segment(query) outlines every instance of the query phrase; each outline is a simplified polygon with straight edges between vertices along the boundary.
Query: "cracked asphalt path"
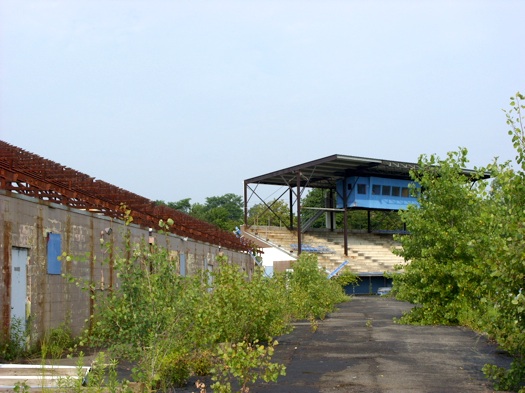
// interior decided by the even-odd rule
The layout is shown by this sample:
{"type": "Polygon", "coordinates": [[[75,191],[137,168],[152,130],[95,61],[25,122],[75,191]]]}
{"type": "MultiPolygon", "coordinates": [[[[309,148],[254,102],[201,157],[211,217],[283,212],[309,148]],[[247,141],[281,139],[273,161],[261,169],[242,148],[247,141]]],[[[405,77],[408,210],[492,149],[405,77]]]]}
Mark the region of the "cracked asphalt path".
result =
{"type": "Polygon", "coordinates": [[[323,393],[328,392],[379,393],[416,392],[427,393],[450,392],[494,392],[491,384],[484,376],[481,370],[485,363],[508,365],[511,359],[484,337],[466,328],[446,326],[414,326],[395,324],[392,318],[399,317],[411,308],[410,304],[383,297],[355,297],[350,301],[339,305],[338,310],[319,323],[318,329],[313,333],[309,323],[299,323],[291,334],[280,337],[274,360],[282,362],[287,366],[287,374],[275,383],[261,383],[252,387],[251,392],[264,393],[323,393]]]}

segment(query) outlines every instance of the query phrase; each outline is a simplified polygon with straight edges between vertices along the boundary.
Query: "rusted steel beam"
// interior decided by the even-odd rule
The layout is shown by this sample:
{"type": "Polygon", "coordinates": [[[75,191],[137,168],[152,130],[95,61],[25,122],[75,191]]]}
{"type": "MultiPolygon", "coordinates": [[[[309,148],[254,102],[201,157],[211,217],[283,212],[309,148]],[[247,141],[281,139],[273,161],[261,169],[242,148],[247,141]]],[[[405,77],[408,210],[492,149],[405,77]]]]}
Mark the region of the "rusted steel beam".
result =
{"type": "Polygon", "coordinates": [[[179,211],[163,206],[156,206],[155,203],[143,197],[108,183],[36,155],[0,140],[0,186],[4,189],[40,199],[69,206],[75,208],[97,211],[112,218],[125,219],[121,206],[123,203],[131,212],[133,222],[141,226],[159,229],[159,220],[173,219],[174,223],[170,228],[170,232],[185,237],[242,251],[250,251],[251,247],[229,232],[221,230],[211,224],[197,219],[179,211]]]}

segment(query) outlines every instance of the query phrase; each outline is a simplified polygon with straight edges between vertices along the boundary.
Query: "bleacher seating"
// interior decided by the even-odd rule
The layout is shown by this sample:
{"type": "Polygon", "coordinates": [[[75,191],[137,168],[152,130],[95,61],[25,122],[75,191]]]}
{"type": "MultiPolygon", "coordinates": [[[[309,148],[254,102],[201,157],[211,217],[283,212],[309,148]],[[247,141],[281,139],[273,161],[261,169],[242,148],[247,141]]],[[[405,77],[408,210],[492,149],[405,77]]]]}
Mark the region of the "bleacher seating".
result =
{"type": "MultiPolygon", "coordinates": [[[[394,265],[405,264],[404,259],[392,253],[392,249],[401,246],[394,241],[392,234],[372,234],[360,232],[350,232],[348,236],[348,255],[344,255],[344,236],[342,231],[310,230],[302,235],[302,252],[316,253],[320,264],[325,270],[332,271],[336,268],[345,260],[349,261],[347,268],[355,273],[386,272],[394,272],[394,265]]],[[[252,226],[248,230],[252,233],[269,240],[287,252],[298,253],[297,233],[280,227],[258,227],[252,226]]]]}

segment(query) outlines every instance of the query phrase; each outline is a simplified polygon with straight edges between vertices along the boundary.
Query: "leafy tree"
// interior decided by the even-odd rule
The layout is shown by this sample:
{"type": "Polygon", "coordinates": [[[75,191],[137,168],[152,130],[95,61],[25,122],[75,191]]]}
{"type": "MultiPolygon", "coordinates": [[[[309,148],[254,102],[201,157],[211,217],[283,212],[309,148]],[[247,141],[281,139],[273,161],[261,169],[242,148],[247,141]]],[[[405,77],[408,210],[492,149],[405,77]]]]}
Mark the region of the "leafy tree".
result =
{"type": "Polygon", "coordinates": [[[231,193],[220,196],[208,197],[204,204],[199,203],[191,204],[189,197],[176,202],[172,202],[156,201],[157,204],[163,205],[186,213],[196,218],[210,223],[224,230],[231,231],[237,226],[241,225],[243,221],[243,201],[241,197],[231,193]]]}
{"type": "MultiPolygon", "coordinates": [[[[403,224],[397,212],[393,211],[378,210],[380,211],[370,211],[370,220],[372,230],[399,230],[403,228],[403,224]]],[[[366,210],[360,210],[348,209],[348,224],[349,228],[359,230],[368,230],[368,216],[369,212],[366,210]]],[[[326,190],[320,189],[311,189],[302,202],[303,207],[311,207],[322,208],[326,206],[326,202],[327,194],[326,190]]],[[[302,212],[303,221],[306,221],[315,215],[317,211],[313,209],[304,209],[302,212]]],[[[344,217],[342,213],[335,214],[335,228],[343,228],[343,223],[344,217]]],[[[325,220],[324,215],[316,220],[312,226],[314,228],[325,228],[325,220]]]]}
{"type": "Polygon", "coordinates": [[[185,213],[189,213],[191,209],[191,204],[190,202],[191,198],[186,198],[180,200],[176,202],[170,202],[166,205],[171,208],[181,211],[185,213]]]}
{"type": "Polygon", "coordinates": [[[483,307],[482,319],[485,330],[494,337],[502,347],[515,357],[508,370],[495,366],[486,366],[484,370],[488,376],[495,379],[497,389],[511,389],[516,390],[521,387],[520,392],[525,392],[525,293],[523,293],[525,280],[525,229],[524,225],[525,219],[525,125],[523,112],[525,96],[518,92],[511,100],[511,109],[506,111],[507,123],[510,127],[509,134],[516,152],[517,170],[506,164],[493,167],[497,175],[494,189],[491,195],[491,208],[482,218],[493,235],[476,245],[483,251],[479,259],[489,261],[490,273],[481,285],[485,289],[480,301],[483,307]]]}
{"type": "Polygon", "coordinates": [[[483,371],[494,381],[497,389],[525,391],[525,296],[523,292],[525,279],[525,224],[525,161],[524,96],[518,92],[511,100],[511,108],[506,114],[509,131],[516,153],[517,170],[509,162],[500,165],[495,161],[469,178],[461,173],[466,161],[466,149],[448,155],[446,160],[422,156],[419,162],[420,169],[412,173],[413,177],[422,187],[419,207],[411,206],[401,214],[410,234],[399,238],[404,248],[398,253],[411,262],[400,275],[394,275],[394,288],[398,297],[419,304],[401,320],[416,323],[456,323],[466,325],[487,333],[504,349],[513,355],[513,361],[509,369],[487,364],[483,371]],[[471,182],[484,171],[490,172],[493,180],[490,184],[484,181],[471,182]]]}
{"type": "Polygon", "coordinates": [[[190,215],[196,218],[204,221],[208,221],[206,215],[208,209],[207,209],[206,205],[200,203],[196,203],[191,206],[191,208],[189,212],[190,215]]]}
{"type": "Polygon", "coordinates": [[[191,209],[191,198],[186,198],[179,201],[173,202],[166,202],[162,200],[158,200],[154,202],[158,205],[166,206],[173,209],[178,210],[185,213],[189,213],[191,209]]]}
{"type": "MultiPolygon", "coordinates": [[[[315,189],[311,189],[302,201],[302,206],[306,208],[310,207],[319,208],[325,208],[325,198],[326,190],[318,188],[313,188],[315,189]]],[[[305,222],[315,215],[319,211],[312,209],[303,209],[302,212],[302,221],[305,222]]],[[[312,225],[312,228],[321,228],[325,227],[325,218],[324,214],[316,220],[312,225]]]]}
{"type": "Polygon", "coordinates": [[[398,253],[411,263],[404,268],[404,274],[395,276],[394,280],[398,298],[422,305],[413,311],[411,319],[426,323],[457,323],[465,301],[473,297],[473,287],[479,283],[479,275],[484,273],[476,269],[475,249],[471,245],[472,240],[479,236],[479,221],[481,198],[477,187],[473,187],[473,179],[464,175],[463,170],[467,161],[467,150],[463,149],[456,153],[449,153],[447,159],[441,160],[434,156],[429,157],[421,156],[418,163],[419,169],[412,172],[412,177],[424,190],[419,199],[419,206],[411,205],[401,215],[411,234],[399,238],[403,247],[398,253]]]}
{"type": "Polygon", "coordinates": [[[403,223],[400,216],[397,211],[384,210],[380,210],[376,211],[371,211],[371,230],[382,230],[399,231],[403,229],[403,223]]]}
{"type": "Polygon", "coordinates": [[[241,197],[232,193],[229,193],[222,196],[206,197],[206,202],[202,209],[192,208],[192,214],[196,214],[198,210],[200,217],[201,218],[225,230],[231,231],[235,229],[235,227],[241,225],[243,221],[243,201],[241,197]]]}
{"type": "Polygon", "coordinates": [[[260,203],[251,207],[248,212],[248,224],[251,225],[278,226],[285,225],[289,225],[290,218],[289,217],[290,213],[288,204],[280,199],[275,199],[267,204],[260,203]]]}
{"type": "Polygon", "coordinates": [[[226,209],[229,213],[230,218],[233,220],[237,220],[242,219],[243,215],[243,201],[241,196],[232,193],[228,193],[222,196],[206,197],[206,207],[210,210],[215,208],[222,207],[226,209]]]}

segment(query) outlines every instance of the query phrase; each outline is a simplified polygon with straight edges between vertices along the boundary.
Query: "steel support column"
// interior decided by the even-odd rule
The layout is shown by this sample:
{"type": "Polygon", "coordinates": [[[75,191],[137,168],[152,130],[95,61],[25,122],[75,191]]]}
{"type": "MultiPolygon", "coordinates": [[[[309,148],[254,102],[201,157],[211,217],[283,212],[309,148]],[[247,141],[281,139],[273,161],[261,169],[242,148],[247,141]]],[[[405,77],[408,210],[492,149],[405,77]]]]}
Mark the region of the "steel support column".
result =
{"type": "Polygon", "coordinates": [[[248,186],[245,180],[244,185],[244,223],[246,228],[248,228],[248,205],[247,188],[248,186]]]}
{"type": "Polygon", "coordinates": [[[297,171],[297,195],[296,199],[297,203],[297,227],[298,247],[298,255],[300,255],[302,251],[301,232],[301,172],[297,171]]]}
{"type": "Polygon", "coordinates": [[[344,255],[348,257],[348,214],[347,197],[348,199],[347,192],[347,179],[345,176],[343,183],[343,201],[344,217],[343,222],[344,244],[344,255]]]}
{"type": "Polygon", "coordinates": [[[292,230],[294,229],[293,214],[293,190],[291,186],[289,186],[289,229],[292,230]]]}

